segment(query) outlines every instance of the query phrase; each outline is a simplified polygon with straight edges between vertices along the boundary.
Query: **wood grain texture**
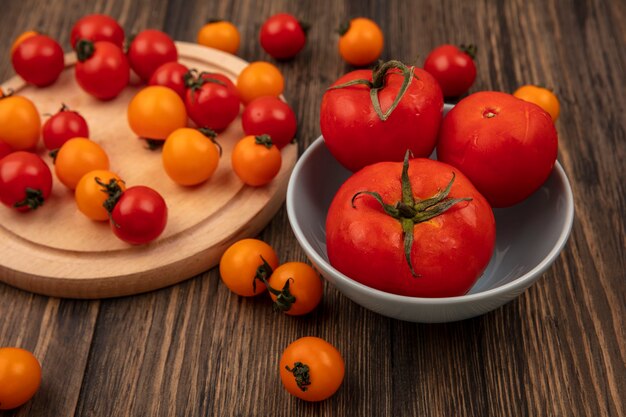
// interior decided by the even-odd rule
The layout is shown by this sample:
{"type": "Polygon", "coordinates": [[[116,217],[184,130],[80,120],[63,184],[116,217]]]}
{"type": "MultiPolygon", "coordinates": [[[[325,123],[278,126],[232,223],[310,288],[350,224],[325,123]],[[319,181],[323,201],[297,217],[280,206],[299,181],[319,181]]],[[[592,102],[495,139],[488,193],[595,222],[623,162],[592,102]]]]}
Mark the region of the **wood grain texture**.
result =
{"type": "MultiPolygon", "coordinates": [[[[626,416],[626,229],[624,223],[626,192],[623,180],[626,155],[626,59],[621,51],[626,43],[626,3],[596,0],[428,1],[224,1],[69,1],[64,4],[39,0],[5,1],[0,19],[0,56],[7,56],[11,41],[23,30],[37,25],[66,44],[71,24],[86,12],[101,11],[119,18],[129,32],[148,27],[162,28],[178,40],[192,41],[204,18],[221,17],[234,21],[243,34],[240,56],[249,61],[268,58],[257,43],[257,32],[266,16],[285,10],[313,24],[305,50],[293,61],[277,63],[286,76],[285,95],[298,115],[300,151],[319,135],[319,106],[323,89],[350,68],[336,55],[334,27],[351,16],[366,15],[378,21],[386,36],[384,58],[396,58],[421,64],[431,47],[441,43],[478,43],[478,79],[472,90],[494,89],[510,92],[525,82],[540,83],[554,88],[562,99],[562,115],[556,125],[560,135],[559,158],[572,183],[577,214],[568,246],[544,277],[515,301],[482,317],[443,325],[422,325],[389,320],[361,308],[327,285],[323,305],[308,318],[294,318],[273,314],[267,299],[242,299],[228,292],[215,269],[176,286],[137,296],[99,301],[73,301],[39,297],[0,284],[0,345],[20,345],[35,351],[44,364],[44,386],[30,403],[6,416],[103,416],[107,415],[194,416],[284,416],[406,415],[423,416],[626,416]],[[340,392],[325,403],[309,404],[293,399],[281,387],[276,367],[281,350],[290,342],[304,335],[322,336],[339,348],[346,361],[346,378],[340,392]]],[[[274,245],[282,260],[305,260],[289,227],[284,208],[259,236],[274,245]]],[[[8,60],[0,61],[0,80],[13,75],[8,60]]]]}

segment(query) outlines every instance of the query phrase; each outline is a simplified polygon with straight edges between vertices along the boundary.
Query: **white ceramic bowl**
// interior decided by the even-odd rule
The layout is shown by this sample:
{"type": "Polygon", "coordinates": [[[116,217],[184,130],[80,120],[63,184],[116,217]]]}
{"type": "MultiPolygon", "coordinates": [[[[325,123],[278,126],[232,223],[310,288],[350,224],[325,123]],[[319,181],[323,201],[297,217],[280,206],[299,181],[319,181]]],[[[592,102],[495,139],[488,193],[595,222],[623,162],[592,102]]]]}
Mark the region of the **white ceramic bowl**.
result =
{"type": "Polygon", "coordinates": [[[558,162],[549,178],[541,188],[525,201],[511,208],[494,210],[496,220],[497,234],[495,252],[486,270],[469,292],[463,296],[443,298],[423,298],[402,296],[384,292],[366,286],[341,273],[330,265],[326,250],[325,224],[327,211],[338,188],[351,174],[336,161],[320,136],[303,154],[293,170],[288,187],[286,204],[290,223],[297,239],[311,261],[323,276],[346,296],[364,307],[388,317],[415,322],[447,322],[465,319],[480,315],[499,307],[517,297],[543,274],[554,261],[566,243],[573,223],[574,207],[571,189],[566,175],[558,162]]]}

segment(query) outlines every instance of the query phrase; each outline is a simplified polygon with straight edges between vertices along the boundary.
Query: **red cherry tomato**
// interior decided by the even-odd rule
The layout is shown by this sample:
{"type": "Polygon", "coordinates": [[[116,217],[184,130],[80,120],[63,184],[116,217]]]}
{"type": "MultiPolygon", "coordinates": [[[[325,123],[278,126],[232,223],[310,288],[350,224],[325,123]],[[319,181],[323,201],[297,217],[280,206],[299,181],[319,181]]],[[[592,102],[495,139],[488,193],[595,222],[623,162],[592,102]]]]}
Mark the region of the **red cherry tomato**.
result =
{"type": "Polygon", "coordinates": [[[109,100],[115,98],[128,84],[130,73],[129,65],[126,57],[121,49],[112,43],[105,41],[95,42],[80,40],[76,47],[78,58],[75,68],[75,72],[76,80],[83,90],[95,97],[101,100],[109,100]]]}
{"type": "Polygon", "coordinates": [[[7,144],[4,142],[0,140],[0,159],[1,159],[13,152],[12,148],[7,144]]]}
{"type": "Polygon", "coordinates": [[[70,139],[77,137],[89,138],[89,131],[87,123],[83,117],[78,112],[70,110],[64,103],[59,111],[44,123],[42,130],[42,135],[45,147],[49,150],[59,149],[62,145],[70,139]]]}
{"type": "Polygon", "coordinates": [[[116,20],[106,15],[100,14],[93,14],[85,16],[76,22],[71,31],[70,40],[72,48],[76,48],[76,43],[81,39],[89,40],[93,42],[102,41],[108,41],[123,49],[125,35],[123,29],[116,20]]]}
{"type": "Polygon", "coordinates": [[[424,64],[424,69],[434,77],[440,84],[444,97],[454,97],[459,96],[467,92],[474,82],[476,75],[476,69],[474,60],[476,49],[473,45],[457,47],[457,46],[445,44],[433,49],[427,57],[424,64]]]}
{"type": "Polygon", "coordinates": [[[144,82],[149,81],[154,72],[164,63],[177,61],[178,57],[176,46],[170,37],[165,33],[159,30],[149,29],[141,32],[134,38],[130,44],[128,51],[128,57],[131,67],[144,82]]]}
{"type": "Polygon", "coordinates": [[[297,129],[297,123],[295,115],[292,109],[284,102],[276,97],[266,96],[255,99],[246,106],[242,115],[242,124],[245,134],[254,136],[266,134],[270,136],[274,145],[278,148],[281,149],[293,140],[297,129]]]}
{"type": "Polygon", "coordinates": [[[157,85],[167,87],[173,89],[184,101],[186,93],[186,89],[184,77],[188,72],[188,67],[177,62],[168,62],[158,67],[152,75],[148,83],[151,87],[157,85]]]}
{"type": "Polygon", "coordinates": [[[40,157],[32,153],[21,151],[9,154],[0,160],[0,202],[21,212],[33,210],[44,204],[44,202],[50,194],[52,187],[52,177],[50,169],[40,157]]]}
{"type": "Polygon", "coordinates": [[[279,13],[269,18],[262,26],[260,32],[260,41],[261,45],[266,52],[276,59],[287,59],[292,58],[303,49],[306,43],[306,35],[299,21],[292,15],[285,13],[279,13]]]}
{"type": "Polygon", "coordinates": [[[136,245],[150,242],[157,238],[164,230],[167,222],[167,207],[164,199],[157,191],[145,186],[135,186],[127,189],[121,196],[115,205],[111,213],[111,227],[115,235],[122,240],[128,243],[136,245]]]}
{"type": "Polygon", "coordinates": [[[207,127],[219,132],[227,128],[230,123],[238,116],[240,108],[240,102],[238,90],[232,82],[226,76],[216,73],[201,73],[198,77],[194,77],[191,72],[186,76],[188,89],[185,98],[185,103],[188,115],[198,127],[207,127]]]}
{"type": "Polygon", "coordinates": [[[44,87],[52,84],[57,80],[64,68],[64,56],[62,48],[54,39],[44,35],[36,35],[27,38],[19,43],[16,47],[11,56],[12,65],[18,75],[19,75],[26,81],[39,87],[44,87]]]}

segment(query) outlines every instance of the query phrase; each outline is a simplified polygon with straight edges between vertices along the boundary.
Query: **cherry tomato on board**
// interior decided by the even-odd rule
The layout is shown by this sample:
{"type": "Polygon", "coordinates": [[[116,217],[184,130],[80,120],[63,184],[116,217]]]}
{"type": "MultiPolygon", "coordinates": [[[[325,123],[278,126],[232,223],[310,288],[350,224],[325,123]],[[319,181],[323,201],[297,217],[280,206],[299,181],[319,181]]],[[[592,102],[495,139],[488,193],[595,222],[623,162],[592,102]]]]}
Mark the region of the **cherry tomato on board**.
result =
{"type": "Polygon", "coordinates": [[[0,97],[0,140],[15,151],[22,150],[34,150],[39,140],[41,128],[41,122],[39,113],[33,102],[26,97],[2,94],[0,97]]]}
{"type": "Polygon", "coordinates": [[[281,154],[268,135],[261,135],[257,136],[246,136],[237,143],[234,148],[231,155],[231,161],[233,169],[238,177],[246,184],[252,186],[262,186],[270,182],[279,173],[282,162],[281,154]]]}
{"type": "Polygon", "coordinates": [[[0,410],[8,410],[16,408],[22,405],[31,399],[38,390],[41,383],[41,366],[39,362],[33,354],[25,349],[10,347],[4,347],[0,349],[0,410]]]}
{"type": "Polygon", "coordinates": [[[42,136],[45,147],[49,150],[59,149],[66,141],[75,137],[89,137],[89,129],[86,121],[78,112],[70,110],[64,103],[60,110],[49,118],[44,124],[42,130],[42,136]]]}
{"type": "Polygon", "coordinates": [[[255,99],[248,104],[245,108],[242,115],[242,126],[246,135],[259,135],[266,134],[270,136],[278,149],[281,149],[293,140],[297,129],[297,123],[295,115],[293,111],[288,104],[276,97],[265,96],[255,99]]]}
{"type": "Polygon", "coordinates": [[[221,149],[215,140],[216,133],[208,129],[202,129],[180,128],[171,133],[167,138],[163,146],[162,155],[163,166],[168,176],[178,184],[186,186],[196,185],[206,181],[211,177],[217,168],[219,161],[221,149]]]}
{"type": "Polygon", "coordinates": [[[284,312],[289,315],[303,315],[312,311],[320,303],[323,293],[323,285],[319,275],[311,266],[301,262],[287,262],[275,269],[267,282],[268,290],[276,308],[284,312]]]}
{"type": "Polygon", "coordinates": [[[259,97],[266,96],[272,96],[277,97],[283,92],[284,86],[284,79],[279,69],[270,63],[261,61],[250,63],[240,74],[237,80],[237,86],[242,102],[246,104],[259,97]]]}
{"type": "Polygon", "coordinates": [[[185,97],[185,104],[187,112],[192,121],[199,127],[204,127],[212,129],[218,132],[225,130],[230,124],[239,114],[240,106],[239,94],[234,84],[224,75],[217,73],[201,73],[197,76],[195,71],[190,71],[185,77],[186,86],[188,87],[185,97]]]}
{"type": "Polygon", "coordinates": [[[450,297],[463,295],[472,287],[489,263],[495,244],[495,219],[489,203],[459,170],[441,162],[423,158],[408,160],[408,151],[403,162],[383,162],[368,166],[354,174],[342,185],[331,203],[326,220],[326,236],[328,256],[332,266],[351,278],[369,287],[390,293],[415,297],[450,297]]]}
{"type": "Polygon", "coordinates": [[[225,251],[220,260],[219,268],[221,278],[225,285],[234,293],[241,296],[255,296],[265,291],[266,289],[265,285],[258,280],[257,276],[261,275],[267,279],[278,266],[278,258],[271,246],[264,242],[256,239],[245,239],[237,241],[233,244],[225,251]]]}
{"type": "MultiPolygon", "coordinates": [[[[166,203],[162,196],[158,192],[151,188],[144,186],[133,186],[124,191],[116,202],[112,202],[113,207],[111,212],[110,221],[111,228],[116,236],[120,239],[130,244],[135,245],[146,244],[156,239],[162,233],[166,226],[168,211],[166,203]]],[[[112,193],[116,194],[119,192],[115,191],[112,193]]]]}
{"type": "Polygon", "coordinates": [[[9,145],[2,141],[0,141],[0,159],[1,159],[13,152],[12,148],[9,145]]]}
{"type": "Polygon", "coordinates": [[[149,29],[143,31],[136,35],[130,44],[128,51],[128,58],[130,65],[133,70],[144,82],[148,82],[155,71],[163,64],[169,62],[176,62],[178,58],[177,49],[172,39],[165,33],[161,31],[153,29],[149,29]]]}
{"type": "Polygon", "coordinates": [[[353,18],[350,22],[340,29],[339,48],[339,52],[343,59],[350,64],[356,66],[365,66],[374,62],[380,57],[383,47],[384,38],[380,27],[373,21],[368,18],[353,18]]]}
{"type": "Polygon", "coordinates": [[[107,15],[99,14],[93,14],[82,17],[75,23],[71,30],[70,37],[71,48],[75,48],[78,41],[82,39],[94,42],[105,41],[112,43],[121,49],[123,48],[125,34],[123,29],[116,20],[107,15]]]}
{"type": "Polygon", "coordinates": [[[219,20],[217,21],[211,21],[201,27],[197,35],[197,43],[209,47],[233,54],[236,54],[240,43],[240,34],[236,27],[228,21],[219,20]]]}
{"type": "Polygon", "coordinates": [[[184,101],[186,93],[186,89],[184,77],[188,72],[188,67],[177,62],[168,62],[158,67],[152,75],[147,85],[153,86],[157,85],[167,87],[173,89],[184,101]]]}
{"type": "Polygon", "coordinates": [[[522,201],[539,189],[549,176],[557,159],[558,147],[557,133],[550,115],[537,105],[517,98],[509,94],[498,92],[478,92],[470,95],[459,102],[445,117],[441,127],[437,149],[437,158],[461,170],[493,207],[509,207],[522,201]]]}
{"type": "Polygon", "coordinates": [[[12,45],[10,52],[11,57],[12,56],[17,47],[25,40],[31,37],[36,36],[41,34],[37,31],[31,30],[24,32],[18,36],[12,45]]]}
{"type": "Polygon", "coordinates": [[[175,91],[169,88],[161,86],[148,86],[137,93],[128,105],[127,116],[129,124],[134,133],[141,138],[147,139],[164,141],[172,132],[187,125],[187,115],[184,102],[175,91]]]}
{"type": "Polygon", "coordinates": [[[0,159],[0,202],[21,212],[24,212],[36,209],[43,204],[50,194],[52,189],[52,175],[49,168],[43,160],[38,156],[32,153],[21,151],[16,151],[0,159]]]}
{"type": "Polygon", "coordinates": [[[44,87],[52,84],[57,80],[64,68],[64,55],[61,46],[53,39],[44,35],[29,36],[18,44],[11,54],[11,61],[15,72],[27,82],[35,85],[39,87],[44,87]]]}
{"type": "Polygon", "coordinates": [[[82,89],[91,95],[101,100],[109,100],[117,97],[128,84],[130,76],[130,71],[128,61],[122,50],[114,44],[106,41],[93,42],[85,40],[79,40],[76,45],[76,51],[78,60],[75,66],[75,74],[77,82],[82,89]]]}
{"type": "Polygon", "coordinates": [[[477,48],[473,45],[457,47],[457,46],[446,44],[438,47],[432,50],[427,57],[424,64],[424,70],[431,74],[438,82],[445,97],[457,97],[467,92],[473,84],[476,77],[476,67],[474,61],[477,48]]]}
{"type": "Polygon", "coordinates": [[[109,213],[105,207],[105,203],[109,198],[109,190],[118,190],[122,193],[125,189],[125,184],[115,173],[105,170],[94,170],[84,174],[78,183],[75,192],[75,199],[78,209],[88,218],[95,221],[104,221],[109,220],[109,213]]]}
{"type": "Polygon", "coordinates": [[[74,190],[83,176],[93,170],[108,170],[109,166],[109,160],[107,155],[103,149],[96,143],[86,138],[73,138],[63,144],[56,155],[54,165],[57,178],[69,189],[74,190]]]}
{"type": "Polygon", "coordinates": [[[517,89],[513,94],[514,96],[523,100],[536,104],[549,113],[554,122],[558,119],[560,112],[560,103],[554,92],[546,88],[532,85],[525,85],[517,89]]]}
{"type": "Polygon", "coordinates": [[[300,338],[293,342],[283,351],[279,364],[280,377],[284,387],[291,394],[306,401],[322,401],[332,396],[340,387],[344,379],[345,367],[343,359],[339,351],[332,345],[321,338],[308,336],[300,338]]]}
{"type": "Polygon", "coordinates": [[[293,58],[296,55],[303,49],[306,43],[306,34],[300,22],[292,15],[285,13],[279,13],[272,16],[264,22],[261,28],[259,37],[261,45],[266,52],[273,57],[280,60],[293,58]]]}

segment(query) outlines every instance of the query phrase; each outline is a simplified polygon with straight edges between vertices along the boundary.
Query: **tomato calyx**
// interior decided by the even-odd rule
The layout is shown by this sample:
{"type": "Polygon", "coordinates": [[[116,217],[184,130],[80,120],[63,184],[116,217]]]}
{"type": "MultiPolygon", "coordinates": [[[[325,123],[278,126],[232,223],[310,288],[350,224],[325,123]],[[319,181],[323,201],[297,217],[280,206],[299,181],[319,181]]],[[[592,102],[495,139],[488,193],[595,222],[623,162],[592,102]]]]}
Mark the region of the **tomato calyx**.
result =
{"type": "Polygon", "coordinates": [[[311,385],[309,366],[299,361],[294,363],[293,368],[290,369],[288,365],[285,366],[285,369],[293,374],[297,385],[303,392],[307,391],[309,385],[311,385]]]}
{"type": "Polygon", "coordinates": [[[259,255],[263,263],[257,269],[254,277],[252,282],[253,290],[256,294],[256,281],[259,280],[265,284],[273,272],[272,268],[262,255],[259,255]]]}
{"type": "Polygon", "coordinates": [[[415,75],[413,66],[409,67],[397,60],[391,60],[377,65],[372,71],[372,81],[365,79],[357,79],[349,81],[345,83],[328,88],[328,90],[340,89],[356,85],[366,85],[370,90],[370,98],[374,109],[381,121],[386,121],[399,104],[408,89],[411,82],[415,75]],[[378,96],[378,92],[385,87],[387,73],[393,69],[399,69],[403,78],[403,82],[395,99],[387,111],[383,112],[381,108],[378,96]]]}
{"type": "Polygon", "coordinates": [[[264,146],[268,149],[269,149],[274,145],[270,136],[266,134],[262,134],[262,135],[255,136],[255,144],[264,146]]]}
{"type": "Polygon", "coordinates": [[[414,240],[413,232],[415,225],[429,220],[442,214],[458,203],[465,201],[471,201],[471,198],[452,198],[448,196],[455,179],[455,175],[452,171],[452,177],[445,189],[439,191],[431,197],[424,199],[415,199],[412,189],[408,174],[409,162],[409,150],[405,155],[401,177],[402,193],[402,199],[393,205],[385,203],[379,193],[374,191],[360,191],[353,195],[351,202],[352,207],[356,209],[355,203],[355,199],[363,194],[371,196],[380,204],[384,212],[400,222],[403,231],[404,251],[405,257],[411,273],[415,277],[419,277],[422,275],[416,273],[413,267],[411,259],[411,251],[413,246],[414,240]]]}
{"type": "Polygon", "coordinates": [[[94,179],[96,183],[102,187],[101,191],[107,194],[108,198],[104,201],[102,205],[107,212],[112,222],[112,213],[115,206],[123,194],[123,191],[119,183],[121,181],[114,178],[112,178],[106,183],[102,181],[99,177],[95,177],[94,179]]]}
{"type": "Polygon", "coordinates": [[[28,187],[25,190],[25,195],[26,195],[24,199],[18,202],[14,203],[13,207],[17,208],[24,207],[28,207],[31,211],[36,209],[44,204],[44,199],[42,191],[39,189],[35,189],[28,187]]]}
{"type": "Polygon", "coordinates": [[[475,60],[477,52],[477,46],[473,44],[465,45],[466,44],[461,44],[459,48],[461,51],[468,55],[469,55],[472,60],[475,60]]]}
{"type": "Polygon", "coordinates": [[[197,130],[213,142],[217,147],[219,152],[219,155],[221,158],[222,154],[222,148],[220,144],[216,141],[217,133],[212,129],[206,127],[202,127],[197,129],[197,130]]]}
{"type": "Polygon", "coordinates": [[[186,88],[189,88],[195,93],[206,83],[215,83],[220,85],[226,87],[226,84],[222,81],[218,79],[210,77],[212,74],[206,71],[200,72],[196,69],[191,69],[183,75],[183,81],[186,88]]]}
{"type": "Polygon", "coordinates": [[[90,58],[95,52],[95,46],[93,42],[86,39],[80,39],[76,44],[75,49],[77,56],[78,61],[83,62],[90,58]]]}

